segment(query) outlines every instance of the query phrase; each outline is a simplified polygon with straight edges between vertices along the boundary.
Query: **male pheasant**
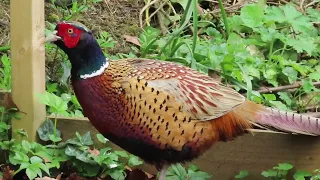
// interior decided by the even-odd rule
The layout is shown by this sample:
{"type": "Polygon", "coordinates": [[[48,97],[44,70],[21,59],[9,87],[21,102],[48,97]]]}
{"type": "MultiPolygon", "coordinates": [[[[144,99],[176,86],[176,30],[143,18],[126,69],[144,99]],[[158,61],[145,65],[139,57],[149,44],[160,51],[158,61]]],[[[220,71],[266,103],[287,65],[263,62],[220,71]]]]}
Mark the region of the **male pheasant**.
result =
{"type": "Polygon", "coordinates": [[[182,163],[196,158],[218,141],[228,141],[252,128],[253,124],[273,127],[288,132],[312,135],[320,135],[319,119],[269,108],[259,105],[247,100],[240,94],[234,90],[225,86],[206,75],[176,63],[154,60],[136,58],[132,59],[110,60],[105,57],[96,40],[88,28],[77,22],[61,22],[56,25],[56,38],[51,38],[54,43],[66,53],[72,65],[71,74],[71,81],[76,96],[83,109],[85,115],[99,132],[111,141],[131,153],[138,156],[148,163],[155,165],[160,172],[159,180],[164,180],[168,166],[175,163],[182,163]]]}

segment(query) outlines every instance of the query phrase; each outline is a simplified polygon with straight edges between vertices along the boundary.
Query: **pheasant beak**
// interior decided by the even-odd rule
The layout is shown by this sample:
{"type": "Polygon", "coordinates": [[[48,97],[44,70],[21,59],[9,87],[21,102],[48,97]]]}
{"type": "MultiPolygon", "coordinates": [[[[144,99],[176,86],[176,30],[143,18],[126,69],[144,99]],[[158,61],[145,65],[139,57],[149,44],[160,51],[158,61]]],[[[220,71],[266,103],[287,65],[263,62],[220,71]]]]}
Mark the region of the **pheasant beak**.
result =
{"type": "Polygon", "coordinates": [[[46,36],[45,41],[46,42],[52,42],[63,39],[61,37],[57,35],[57,31],[56,30],[46,36]]]}

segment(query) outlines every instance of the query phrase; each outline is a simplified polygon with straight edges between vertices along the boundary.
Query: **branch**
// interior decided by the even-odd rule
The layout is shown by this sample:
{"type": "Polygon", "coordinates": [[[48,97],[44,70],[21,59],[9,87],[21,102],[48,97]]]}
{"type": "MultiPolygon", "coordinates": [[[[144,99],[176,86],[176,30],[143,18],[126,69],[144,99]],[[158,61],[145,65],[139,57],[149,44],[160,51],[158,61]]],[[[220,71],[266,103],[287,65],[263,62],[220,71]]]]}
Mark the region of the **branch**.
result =
{"type": "MultiPolygon", "coordinates": [[[[290,89],[298,88],[302,86],[302,82],[300,81],[296,82],[296,83],[292,85],[288,85],[276,87],[270,88],[266,87],[260,88],[261,89],[257,91],[260,93],[269,93],[281,91],[285,90],[290,89]]],[[[320,82],[313,82],[315,83],[311,83],[315,86],[320,86],[320,82]]]]}

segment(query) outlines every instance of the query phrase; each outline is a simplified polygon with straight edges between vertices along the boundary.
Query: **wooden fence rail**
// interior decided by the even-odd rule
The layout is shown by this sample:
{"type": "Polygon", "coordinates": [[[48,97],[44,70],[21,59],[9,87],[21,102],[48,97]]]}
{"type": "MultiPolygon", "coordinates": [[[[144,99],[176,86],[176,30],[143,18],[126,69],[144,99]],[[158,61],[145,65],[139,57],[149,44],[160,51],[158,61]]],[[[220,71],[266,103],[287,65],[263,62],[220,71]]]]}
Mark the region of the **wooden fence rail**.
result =
{"type": "MultiPolygon", "coordinates": [[[[247,170],[251,173],[248,179],[252,179],[256,180],[263,179],[260,173],[264,170],[270,169],[278,163],[284,162],[293,163],[297,169],[313,171],[312,170],[320,168],[320,137],[300,136],[296,135],[276,134],[259,133],[255,135],[247,134],[237,138],[233,141],[227,142],[219,142],[202,156],[198,159],[192,162],[199,166],[200,169],[213,175],[213,179],[225,180],[234,179],[234,175],[238,173],[241,170],[247,170]]],[[[90,130],[93,138],[98,146],[103,146],[93,137],[98,133],[88,120],[87,118],[75,118],[59,117],[57,121],[57,127],[62,133],[62,139],[65,140],[76,137],[74,136],[76,131],[82,134],[90,130]]],[[[154,168],[145,164],[141,168],[149,172],[155,172],[154,168]]],[[[122,149],[111,142],[106,145],[118,150],[122,149]]],[[[4,94],[0,92],[0,99],[4,94]]],[[[48,116],[48,118],[53,120],[53,117],[48,116]]],[[[24,120],[17,120],[18,123],[24,120]]]]}

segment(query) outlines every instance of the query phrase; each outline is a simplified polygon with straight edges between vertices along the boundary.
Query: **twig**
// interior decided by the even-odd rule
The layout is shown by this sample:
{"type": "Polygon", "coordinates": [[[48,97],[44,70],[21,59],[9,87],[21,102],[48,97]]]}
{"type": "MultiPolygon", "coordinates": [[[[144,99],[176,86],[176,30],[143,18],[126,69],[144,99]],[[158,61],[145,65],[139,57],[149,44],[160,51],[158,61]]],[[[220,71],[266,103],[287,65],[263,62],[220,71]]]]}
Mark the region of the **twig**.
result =
{"type": "Polygon", "coordinates": [[[317,0],[315,0],[311,2],[305,6],[306,10],[309,6],[315,5],[313,4],[317,3],[317,0]]]}
{"type": "MultiPolygon", "coordinates": [[[[260,93],[268,93],[281,91],[285,90],[290,89],[298,88],[302,86],[302,82],[300,81],[292,85],[287,85],[283,86],[275,87],[270,88],[264,87],[257,91],[260,93]]],[[[320,86],[320,82],[313,82],[312,84],[315,86],[320,86]]]]}
{"type": "Polygon", "coordinates": [[[143,28],[143,23],[142,16],[144,11],[149,8],[154,4],[160,1],[161,0],[155,0],[151,2],[150,3],[145,5],[141,10],[139,14],[139,16],[140,28],[143,28]]]}

